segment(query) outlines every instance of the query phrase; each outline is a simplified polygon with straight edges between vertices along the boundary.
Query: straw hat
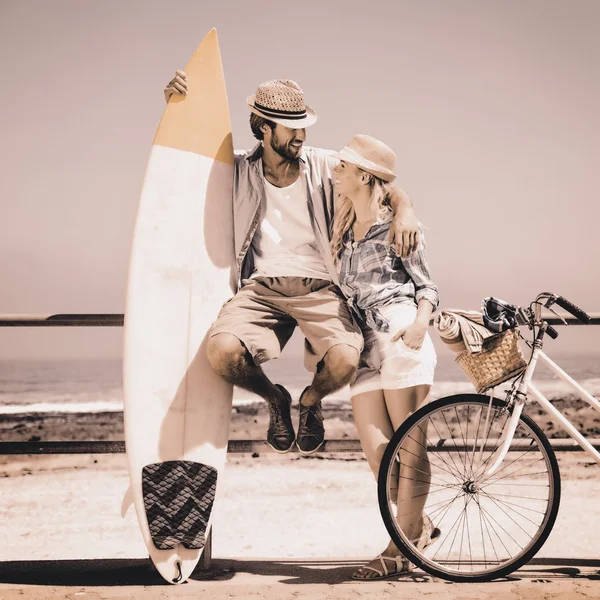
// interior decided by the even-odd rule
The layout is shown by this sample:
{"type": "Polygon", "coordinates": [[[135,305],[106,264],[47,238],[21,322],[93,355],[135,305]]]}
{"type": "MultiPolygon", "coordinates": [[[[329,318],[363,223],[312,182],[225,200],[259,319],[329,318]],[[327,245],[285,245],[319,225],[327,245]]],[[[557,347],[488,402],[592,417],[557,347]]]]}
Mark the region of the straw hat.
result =
{"type": "Polygon", "coordinates": [[[303,91],[294,81],[277,79],[261,83],[257,89],[256,94],[247,98],[248,105],[252,113],[293,129],[303,129],[315,123],[317,119],[317,115],[313,109],[305,104],[303,91]]]}
{"type": "Polygon", "coordinates": [[[363,134],[356,134],[340,152],[333,155],[336,158],[351,163],[385,181],[390,182],[396,178],[396,174],[393,172],[396,156],[390,147],[373,137],[363,134]]]}

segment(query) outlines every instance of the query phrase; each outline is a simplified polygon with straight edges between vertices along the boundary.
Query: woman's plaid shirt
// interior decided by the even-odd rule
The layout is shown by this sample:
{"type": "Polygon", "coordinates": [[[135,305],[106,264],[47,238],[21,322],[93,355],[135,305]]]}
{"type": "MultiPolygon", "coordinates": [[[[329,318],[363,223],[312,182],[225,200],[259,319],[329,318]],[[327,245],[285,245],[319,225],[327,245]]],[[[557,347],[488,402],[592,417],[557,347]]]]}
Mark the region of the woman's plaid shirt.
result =
{"type": "Polygon", "coordinates": [[[437,288],[431,279],[426,258],[424,236],[420,229],[421,241],[418,248],[405,259],[396,256],[394,247],[386,244],[390,221],[373,224],[362,240],[355,242],[351,227],[345,234],[343,240],[344,245],[338,264],[340,286],[351,308],[358,317],[362,324],[382,332],[389,332],[389,324],[376,308],[393,303],[407,303],[418,304],[420,299],[426,298],[436,310],[440,302],[437,288]]]}

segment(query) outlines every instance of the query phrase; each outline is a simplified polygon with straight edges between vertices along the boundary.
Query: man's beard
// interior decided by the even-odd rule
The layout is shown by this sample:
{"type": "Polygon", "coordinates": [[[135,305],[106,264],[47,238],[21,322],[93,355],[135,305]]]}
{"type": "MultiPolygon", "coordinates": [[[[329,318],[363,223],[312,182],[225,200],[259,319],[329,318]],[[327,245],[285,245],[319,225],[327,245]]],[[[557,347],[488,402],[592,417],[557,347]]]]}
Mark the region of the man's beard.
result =
{"type": "Polygon", "coordinates": [[[282,144],[274,134],[271,139],[271,148],[278,154],[282,157],[288,160],[295,161],[299,159],[299,148],[297,153],[289,147],[291,141],[286,144],[282,144]]]}

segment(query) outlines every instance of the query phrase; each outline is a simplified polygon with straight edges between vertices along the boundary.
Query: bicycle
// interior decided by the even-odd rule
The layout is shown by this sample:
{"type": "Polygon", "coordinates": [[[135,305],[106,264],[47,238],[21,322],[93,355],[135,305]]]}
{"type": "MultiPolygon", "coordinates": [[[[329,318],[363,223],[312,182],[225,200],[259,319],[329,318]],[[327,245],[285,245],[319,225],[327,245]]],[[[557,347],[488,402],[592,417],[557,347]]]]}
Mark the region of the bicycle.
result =
{"type": "Polygon", "coordinates": [[[584,323],[591,321],[589,315],[563,297],[543,292],[525,309],[517,309],[533,334],[532,342],[525,340],[532,353],[507,392],[504,400],[494,397],[494,390],[489,394],[459,394],[438,399],[421,407],[410,416],[394,434],[385,451],[378,478],[378,498],[382,517],[389,534],[402,553],[415,565],[434,576],[457,582],[482,582],[505,576],[529,561],[544,544],[555,522],[560,502],[561,483],[558,463],[546,435],[530,417],[521,411],[530,395],[556,418],[567,432],[600,465],[600,454],[531,382],[538,360],[542,360],[584,399],[600,411],[600,403],[542,351],[545,334],[555,339],[558,332],[541,317],[542,308],[550,309],[555,303],[584,323]],[[426,515],[436,534],[434,539],[415,541],[415,527],[422,527],[426,515]],[[411,481],[410,495],[398,484],[411,481]],[[410,525],[399,525],[398,519],[410,525]]]}

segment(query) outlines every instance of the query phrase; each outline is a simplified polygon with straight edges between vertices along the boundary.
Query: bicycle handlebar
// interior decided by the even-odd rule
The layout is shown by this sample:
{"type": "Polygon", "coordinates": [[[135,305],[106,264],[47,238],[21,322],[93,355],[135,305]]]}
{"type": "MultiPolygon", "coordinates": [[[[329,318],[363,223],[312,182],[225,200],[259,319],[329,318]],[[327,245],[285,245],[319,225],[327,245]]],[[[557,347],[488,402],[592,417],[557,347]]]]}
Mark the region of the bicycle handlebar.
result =
{"type": "Polygon", "coordinates": [[[561,296],[557,296],[555,302],[562,308],[577,318],[581,322],[585,324],[590,323],[591,317],[584,311],[563,297],[561,296]]]}

